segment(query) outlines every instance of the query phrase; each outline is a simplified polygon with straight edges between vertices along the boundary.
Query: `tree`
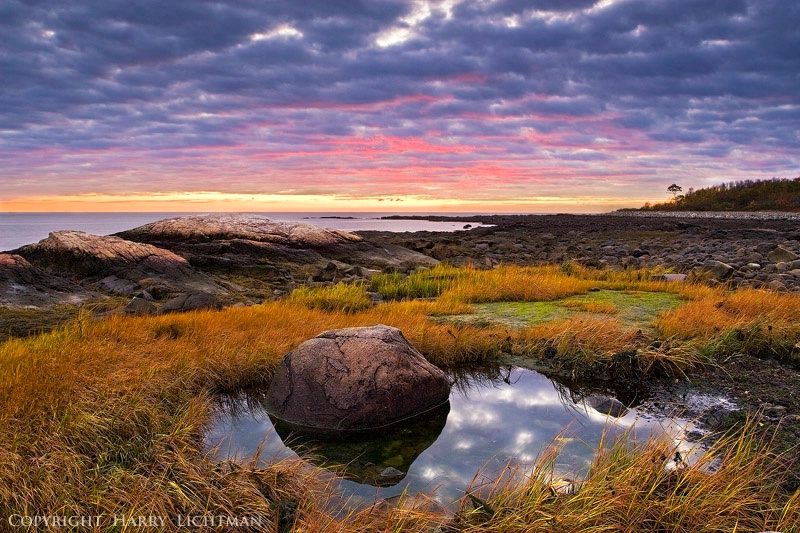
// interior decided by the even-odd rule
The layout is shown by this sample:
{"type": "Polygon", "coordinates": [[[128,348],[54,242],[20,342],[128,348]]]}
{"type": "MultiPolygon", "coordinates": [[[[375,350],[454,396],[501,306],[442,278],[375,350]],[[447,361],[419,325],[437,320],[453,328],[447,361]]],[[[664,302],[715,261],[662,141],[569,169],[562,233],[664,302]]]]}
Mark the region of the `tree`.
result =
{"type": "Polygon", "coordinates": [[[678,186],[679,185],[672,183],[667,189],[668,192],[672,193],[672,194],[674,198],[677,194],[683,190],[682,187],[678,186]]]}

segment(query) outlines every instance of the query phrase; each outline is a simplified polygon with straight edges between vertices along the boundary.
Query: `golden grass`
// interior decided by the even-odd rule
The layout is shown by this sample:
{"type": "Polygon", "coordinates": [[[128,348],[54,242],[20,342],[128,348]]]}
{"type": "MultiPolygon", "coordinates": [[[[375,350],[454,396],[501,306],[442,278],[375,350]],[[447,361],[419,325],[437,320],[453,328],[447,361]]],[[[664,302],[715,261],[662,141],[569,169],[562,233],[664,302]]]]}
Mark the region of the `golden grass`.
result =
{"type": "Polygon", "coordinates": [[[605,301],[593,301],[571,300],[568,299],[560,303],[561,306],[577,311],[592,313],[615,315],[620,312],[619,308],[611,302],[605,301]]]}
{"type": "MultiPolygon", "coordinates": [[[[703,347],[771,349],[780,355],[800,336],[798,296],[750,290],[728,293],[720,289],[650,282],[647,275],[601,274],[583,269],[501,267],[492,271],[441,269],[428,274],[440,296],[434,299],[398,301],[363,308],[363,287],[341,285],[320,291],[301,292],[284,301],[244,308],[139,318],[114,316],[98,321],[85,313],[66,327],[39,336],[5,341],[0,347],[0,518],[12,514],[112,516],[118,513],[167,516],[210,513],[218,515],[266,517],[266,531],[290,531],[293,523],[302,531],[432,531],[441,518],[428,511],[424,501],[380,513],[334,516],[319,503],[325,485],[300,462],[242,466],[215,462],[202,451],[201,439],[212,412],[212,395],[267,383],[279,358],[299,344],[327,329],[382,323],[399,327],[413,344],[437,365],[482,360],[504,351],[534,357],[548,356],[569,371],[620,369],[621,359],[643,372],[660,365],[681,372],[703,360],[703,347]],[[656,326],[667,341],[655,344],[622,327],[614,315],[595,320],[564,320],[512,332],[500,327],[454,326],[430,320],[431,316],[469,312],[470,303],[509,300],[550,300],[580,294],[595,286],[670,291],[681,294],[688,303],[659,317],[656,326]],[[336,305],[336,295],[346,295],[347,305],[336,305]]],[[[734,455],[728,477],[688,475],[673,488],[648,447],[635,451],[614,447],[599,457],[591,475],[574,497],[557,497],[532,481],[526,488],[504,487],[489,503],[498,512],[487,520],[469,512],[461,516],[457,531],[534,531],[539,527],[596,527],[600,530],[647,531],[662,523],[668,529],[716,522],[745,531],[753,527],[791,530],[798,523],[798,495],[781,499],[773,487],[767,454],[755,461],[751,455],[734,455]],[[714,491],[723,491],[714,505],[705,503],[714,491]],[[647,526],[619,525],[634,518],[647,526]],[[551,517],[571,517],[556,524],[551,517]],[[689,506],[689,496],[700,502],[689,506]]],[[[398,295],[412,293],[399,277],[392,282],[398,295]]],[[[751,450],[735,439],[727,448],[751,450]]]]}
{"type": "Polygon", "coordinates": [[[575,484],[575,489],[566,494],[553,490],[553,466],[558,450],[551,450],[542,456],[525,484],[494,486],[492,493],[478,504],[465,502],[456,521],[459,531],[502,531],[507,532],[562,531],[602,531],[627,532],[650,531],[794,531],[798,524],[796,493],[788,503],[781,496],[780,482],[782,473],[770,453],[770,441],[755,437],[756,420],[748,422],[744,431],[718,440],[692,465],[681,463],[678,468],[668,468],[667,461],[676,455],[675,444],[666,440],[652,440],[635,447],[624,437],[601,448],[585,478],[575,484]]]}
{"type": "Polygon", "coordinates": [[[314,288],[305,286],[294,289],[287,300],[291,303],[331,311],[354,312],[370,308],[372,303],[362,284],[351,284],[339,283],[332,286],[320,288],[314,288]]]}

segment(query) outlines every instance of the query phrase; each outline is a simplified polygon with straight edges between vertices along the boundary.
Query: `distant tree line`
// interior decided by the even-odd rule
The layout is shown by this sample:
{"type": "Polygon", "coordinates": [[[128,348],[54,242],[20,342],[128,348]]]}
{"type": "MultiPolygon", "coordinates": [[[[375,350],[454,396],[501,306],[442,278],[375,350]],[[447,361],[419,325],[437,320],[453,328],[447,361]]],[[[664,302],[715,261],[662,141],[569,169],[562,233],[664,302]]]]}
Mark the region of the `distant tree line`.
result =
{"type": "Polygon", "coordinates": [[[674,183],[666,189],[675,196],[669,201],[652,205],[648,203],[640,210],[652,211],[800,211],[800,177],[793,179],[745,180],[731,182],[696,190],[691,188],[684,194],[676,194],[683,189],[674,183]]]}

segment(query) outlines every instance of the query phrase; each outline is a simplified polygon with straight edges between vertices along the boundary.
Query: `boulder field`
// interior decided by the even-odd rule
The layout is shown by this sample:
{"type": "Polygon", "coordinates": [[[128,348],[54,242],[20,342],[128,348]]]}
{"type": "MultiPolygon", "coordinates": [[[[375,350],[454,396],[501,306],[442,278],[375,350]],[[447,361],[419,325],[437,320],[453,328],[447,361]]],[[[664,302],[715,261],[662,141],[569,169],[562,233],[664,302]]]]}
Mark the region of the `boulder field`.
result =
{"type": "Polygon", "coordinates": [[[601,215],[474,215],[467,217],[419,217],[431,220],[458,222],[477,221],[490,225],[456,233],[418,232],[414,233],[358,232],[361,236],[376,243],[399,245],[456,265],[471,264],[481,268],[491,268],[501,263],[523,265],[557,264],[571,261],[591,267],[620,269],[662,266],[695,279],[729,283],[733,286],[763,288],[781,291],[800,291],[800,213],[657,213],[621,212],[601,215]]]}

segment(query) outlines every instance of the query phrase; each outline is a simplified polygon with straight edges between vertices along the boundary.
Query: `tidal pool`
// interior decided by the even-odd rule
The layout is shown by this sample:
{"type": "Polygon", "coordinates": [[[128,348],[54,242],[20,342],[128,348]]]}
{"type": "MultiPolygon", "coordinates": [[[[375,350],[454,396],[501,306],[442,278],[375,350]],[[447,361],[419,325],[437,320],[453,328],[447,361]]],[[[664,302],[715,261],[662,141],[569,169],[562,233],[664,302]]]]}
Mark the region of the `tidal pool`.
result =
{"type": "Polygon", "coordinates": [[[632,441],[642,441],[656,435],[672,439],[683,460],[689,461],[702,450],[689,438],[703,434],[690,421],[643,413],[634,408],[626,408],[608,396],[572,390],[534,371],[514,366],[504,366],[450,374],[453,385],[449,403],[412,423],[381,434],[360,438],[313,438],[292,434],[273,421],[258,401],[233,400],[228,409],[222,409],[206,435],[206,445],[221,460],[249,461],[258,452],[262,461],[302,457],[335,473],[335,485],[349,505],[366,505],[403,494],[412,495],[424,493],[448,508],[468,490],[493,482],[509,464],[524,470],[533,466],[541,452],[555,441],[562,447],[555,466],[557,476],[576,480],[585,473],[603,439],[606,443],[625,432],[632,441]]]}

